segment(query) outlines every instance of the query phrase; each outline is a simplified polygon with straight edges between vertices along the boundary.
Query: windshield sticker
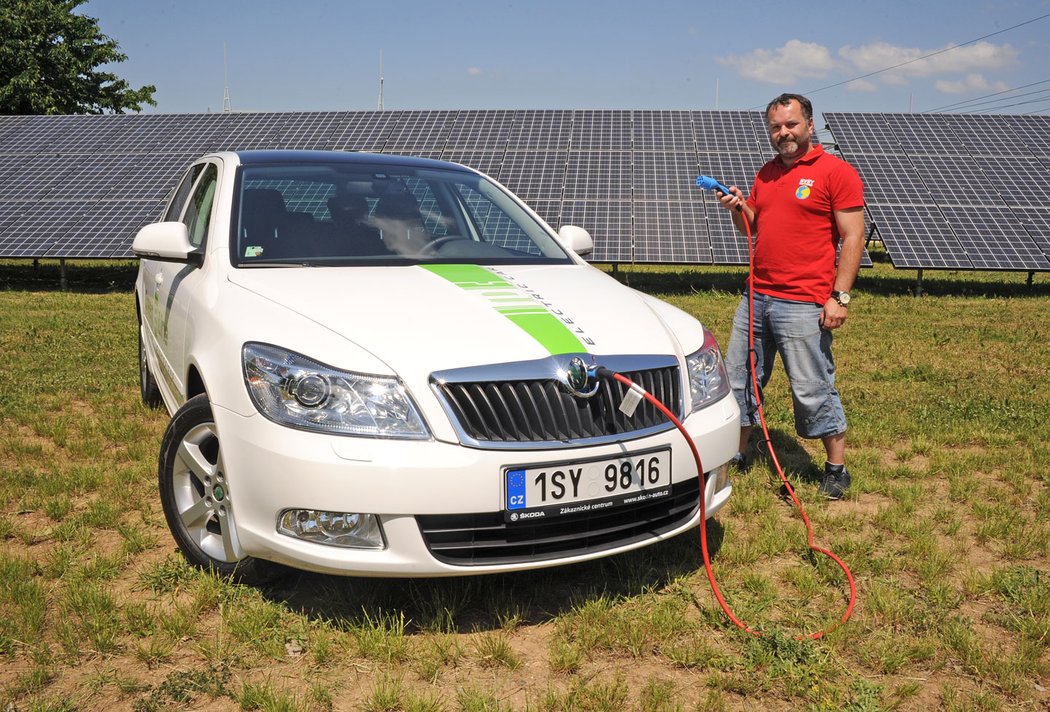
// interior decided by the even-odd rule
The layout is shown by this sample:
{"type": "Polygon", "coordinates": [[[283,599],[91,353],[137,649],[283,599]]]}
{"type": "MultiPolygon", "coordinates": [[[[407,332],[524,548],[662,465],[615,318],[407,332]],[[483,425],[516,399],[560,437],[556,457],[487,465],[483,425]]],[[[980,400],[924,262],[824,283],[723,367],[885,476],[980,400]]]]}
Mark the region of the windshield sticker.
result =
{"type": "Polygon", "coordinates": [[[475,265],[421,265],[425,269],[465,290],[475,292],[484,298],[492,307],[534,338],[553,355],[569,353],[587,352],[587,346],[595,343],[575,322],[538,293],[508,274],[495,269],[488,269],[475,265]]]}

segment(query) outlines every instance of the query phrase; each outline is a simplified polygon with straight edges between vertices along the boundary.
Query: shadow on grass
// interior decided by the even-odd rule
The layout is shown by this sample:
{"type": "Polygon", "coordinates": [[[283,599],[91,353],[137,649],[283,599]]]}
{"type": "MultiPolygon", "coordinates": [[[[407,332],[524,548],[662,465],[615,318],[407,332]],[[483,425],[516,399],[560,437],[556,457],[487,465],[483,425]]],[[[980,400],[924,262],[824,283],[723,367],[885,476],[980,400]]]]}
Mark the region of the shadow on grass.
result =
{"type": "MultiPolygon", "coordinates": [[[[745,267],[702,267],[686,266],[670,267],[619,265],[613,274],[619,281],[643,292],[665,295],[684,295],[709,292],[736,294],[742,293],[746,285],[747,271],[745,267]]],[[[1002,298],[1041,298],[1050,296],[1050,281],[1044,273],[1035,276],[1031,285],[1027,284],[1027,273],[987,272],[939,272],[925,271],[921,281],[922,294],[929,297],[944,296],[1002,298]]],[[[917,270],[895,270],[888,265],[876,270],[862,269],[855,288],[861,295],[895,296],[914,296],[920,283],[917,270]]]]}
{"type": "MultiPolygon", "coordinates": [[[[786,474],[796,474],[805,482],[818,482],[823,472],[823,462],[816,462],[809,452],[802,447],[797,437],[793,432],[772,428],[770,432],[770,440],[778,461],[786,474]]],[[[767,468],[771,479],[779,479],[772,459],[769,454],[769,447],[761,436],[761,430],[759,427],[751,438],[756,452],[752,466],[767,468]]]]}
{"type": "MultiPolygon", "coordinates": [[[[746,283],[747,269],[741,266],[647,265],[619,264],[615,265],[596,265],[623,283],[644,292],[667,295],[687,295],[693,293],[742,293],[746,283]]],[[[926,296],[956,296],[1002,298],[1050,297],[1050,281],[1041,273],[1029,286],[1026,273],[988,272],[946,272],[926,271],[921,283],[926,296]]],[[[137,260],[99,260],[83,261],[69,260],[65,267],[65,290],[79,293],[133,291],[138,265],[137,260]]],[[[0,260],[0,290],[35,291],[62,291],[62,268],[57,260],[44,260],[37,264],[30,260],[0,260]]],[[[886,296],[912,296],[919,282],[917,272],[910,270],[896,271],[881,259],[875,270],[863,269],[858,279],[857,290],[863,294],[886,296]]]]}
{"type": "MultiPolygon", "coordinates": [[[[523,625],[540,624],[593,600],[620,600],[665,587],[673,581],[703,569],[698,526],[670,540],[621,555],[579,564],[517,573],[423,579],[406,579],[343,577],[291,571],[289,575],[262,589],[265,597],[301,614],[343,628],[374,625],[376,621],[387,621],[403,616],[408,634],[422,632],[468,633],[489,631],[504,627],[508,621],[523,625]]],[[[709,551],[714,558],[722,543],[725,529],[715,520],[707,522],[709,551]]]]}
{"type": "Polygon", "coordinates": [[[65,266],[65,289],[62,282],[63,270],[58,260],[48,260],[35,263],[29,260],[11,260],[0,262],[0,291],[54,292],[64,291],[86,293],[133,292],[139,262],[132,260],[107,261],[99,260],[82,262],[68,261],[65,266]]]}

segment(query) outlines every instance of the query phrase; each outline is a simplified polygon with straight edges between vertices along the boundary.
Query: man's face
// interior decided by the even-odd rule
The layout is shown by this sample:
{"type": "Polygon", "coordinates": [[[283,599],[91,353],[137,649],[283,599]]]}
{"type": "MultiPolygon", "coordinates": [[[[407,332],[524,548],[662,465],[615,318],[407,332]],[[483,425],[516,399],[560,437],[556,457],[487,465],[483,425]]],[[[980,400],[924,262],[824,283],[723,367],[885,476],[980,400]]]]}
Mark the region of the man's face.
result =
{"type": "Polygon", "coordinates": [[[793,162],[807,153],[810,147],[810,137],[812,129],[812,118],[806,119],[799,101],[792,100],[787,106],[776,104],[770,111],[767,117],[767,122],[771,144],[774,149],[785,162],[793,162]]]}

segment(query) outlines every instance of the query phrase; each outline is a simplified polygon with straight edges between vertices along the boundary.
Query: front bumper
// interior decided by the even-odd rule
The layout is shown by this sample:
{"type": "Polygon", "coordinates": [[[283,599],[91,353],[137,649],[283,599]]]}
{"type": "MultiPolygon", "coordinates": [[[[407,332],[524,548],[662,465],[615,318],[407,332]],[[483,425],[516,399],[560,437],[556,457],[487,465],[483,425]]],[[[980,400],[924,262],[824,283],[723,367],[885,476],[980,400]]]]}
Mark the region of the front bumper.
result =
{"type": "MultiPolygon", "coordinates": [[[[531,569],[578,562],[642,547],[674,536],[698,524],[696,466],[692,454],[676,429],[643,438],[591,447],[520,451],[478,449],[441,441],[411,441],[329,436],[282,427],[258,415],[245,417],[212,404],[229,488],[229,506],[245,554],[302,569],[332,574],[411,577],[464,575],[531,569]],[[575,537],[571,545],[533,548],[528,554],[444,555],[432,531],[443,530],[445,522],[476,522],[479,529],[502,524],[503,468],[608,456],[670,446],[676,499],[692,496],[690,505],[662,518],[660,526],[646,526],[652,514],[629,505],[615,509],[616,518],[629,526],[607,536],[582,539],[569,528],[560,538],[575,537]],[[289,508],[377,514],[386,540],[384,549],[352,549],[315,543],[277,533],[278,514],[289,508]]],[[[708,477],[704,488],[707,516],[713,516],[726,502],[732,490],[722,466],[735,454],[739,431],[737,407],[732,395],[686,419],[684,425],[697,444],[708,477]]],[[[482,543],[466,526],[459,536],[482,543]]],[[[509,527],[509,537],[523,537],[522,530],[509,527]]],[[[593,525],[578,521],[584,529],[593,525]]]]}

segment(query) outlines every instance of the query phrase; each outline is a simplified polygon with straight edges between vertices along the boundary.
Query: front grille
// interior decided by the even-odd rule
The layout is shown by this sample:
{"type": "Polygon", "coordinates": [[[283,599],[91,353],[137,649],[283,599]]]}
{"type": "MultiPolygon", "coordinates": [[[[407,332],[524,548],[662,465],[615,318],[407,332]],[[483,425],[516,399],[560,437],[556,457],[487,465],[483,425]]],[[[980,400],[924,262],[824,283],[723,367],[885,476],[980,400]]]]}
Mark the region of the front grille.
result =
{"type": "Polygon", "coordinates": [[[453,565],[472,566],[522,563],[597,552],[648,539],[675,529],[692,518],[699,508],[699,478],[692,478],[673,485],[671,495],[647,503],[603,510],[598,513],[584,512],[545,519],[531,520],[527,523],[505,523],[503,511],[448,515],[417,515],[416,519],[428,549],[437,560],[453,565]]]}
{"type": "MultiPolygon", "coordinates": [[[[524,380],[481,380],[436,382],[435,387],[461,432],[469,440],[484,445],[507,443],[548,443],[613,438],[671,424],[658,409],[644,399],[640,404],[630,418],[618,409],[628,388],[612,378],[601,378],[598,392],[589,399],[570,395],[555,377],[524,380]]],[[[680,379],[677,365],[622,373],[629,379],[649,392],[674,412],[680,413],[680,379]]]]}

